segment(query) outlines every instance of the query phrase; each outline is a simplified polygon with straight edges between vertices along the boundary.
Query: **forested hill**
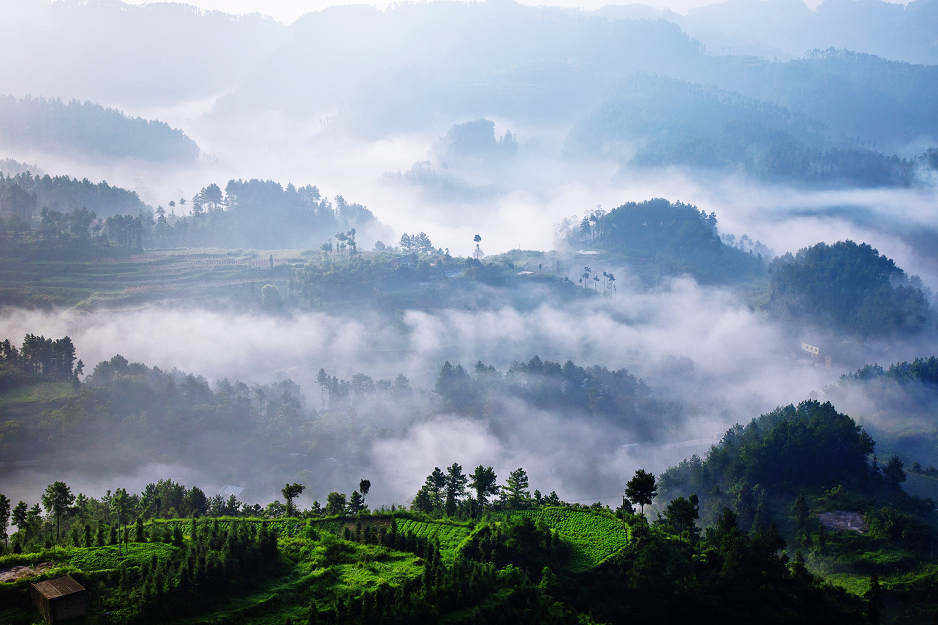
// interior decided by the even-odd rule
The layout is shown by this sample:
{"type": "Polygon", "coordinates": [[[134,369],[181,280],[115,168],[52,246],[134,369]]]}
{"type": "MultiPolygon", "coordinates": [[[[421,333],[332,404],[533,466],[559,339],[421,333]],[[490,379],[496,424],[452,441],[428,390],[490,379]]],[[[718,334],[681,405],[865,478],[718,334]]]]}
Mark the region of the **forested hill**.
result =
{"type": "Polygon", "coordinates": [[[908,477],[900,456],[876,457],[874,439],[850,417],[837,411],[831,404],[809,400],[761,415],[745,426],[735,425],[703,459],[695,455],[662,473],[658,493],[663,500],[698,492],[702,523],[718,526],[729,508],[739,526],[757,535],[768,527],[776,528],[812,570],[821,570],[846,587],[868,589],[867,598],[887,622],[927,623],[934,613],[933,597],[935,574],[933,547],[938,535],[935,501],[910,495],[903,489],[908,477]],[[853,518],[851,527],[844,519],[853,518]]]}
{"type": "MultiPolygon", "coordinates": [[[[661,476],[661,494],[665,497],[686,493],[699,493],[707,509],[718,510],[733,497],[754,501],[758,499],[760,489],[787,491],[838,484],[854,489],[867,489],[872,486],[867,457],[874,452],[874,440],[849,417],[836,411],[831,404],[811,400],[777,409],[755,419],[745,427],[737,425],[728,430],[719,444],[711,448],[704,460],[694,457],[667,471],[661,476]],[[716,502],[707,501],[711,496],[716,502]]],[[[738,509],[737,514],[752,523],[755,510],[738,509]]]]}
{"type": "Polygon", "coordinates": [[[0,146],[7,148],[26,148],[51,152],[62,152],[109,159],[131,158],[149,162],[164,162],[191,163],[197,159],[200,152],[197,144],[180,130],[172,128],[164,122],[127,117],[118,110],[103,107],[95,103],[29,97],[18,99],[12,96],[0,96],[0,146]]]}
{"type": "Polygon", "coordinates": [[[707,214],[693,205],[656,198],[640,202],[629,202],[607,212],[597,209],[584,216],[580,224],[566,223],[565,239],[570,246],[602,249],[614,254],[632,267],[646,280],[655,283],[665,277],[687,273],[703,283],[730,283],[762,278],[765,271],[763,253],[769,251],[758,241],[746,251],[722,241],[718,231],[716,214],[707,214]]]}
{"type": "Polygon", "coordinates": [[[829,245],[822,243],[800,250],[795,256],[789,253],[772,261],[770,268],[770,309],[777,315],[790,322],[805,325],[812,323],[864,338],[915,332],[924,328],[928,317],[928,303],[925,297],[921,280],[916,276],[909,276],[891,260],[866,243],[859,244],[849,240],[829,245]]]}
{"type": "MultiPolygon", "coordinates": [[[[138,215],[149,211],[150,207],[142,201],[136,192],[110,185],[105,181],[94,183],[86,178],[81,180],[67,176],[34,175],[28,171],[6,176],[0,169],[0,220],[16,217],[21,234],[26,234],[41,217],[41,210],[45,208],[64,214],[85,209],[102,218],[120,214],[138,215]]],[[[76,237],[82,232],[75,232],[76,237]]]]}

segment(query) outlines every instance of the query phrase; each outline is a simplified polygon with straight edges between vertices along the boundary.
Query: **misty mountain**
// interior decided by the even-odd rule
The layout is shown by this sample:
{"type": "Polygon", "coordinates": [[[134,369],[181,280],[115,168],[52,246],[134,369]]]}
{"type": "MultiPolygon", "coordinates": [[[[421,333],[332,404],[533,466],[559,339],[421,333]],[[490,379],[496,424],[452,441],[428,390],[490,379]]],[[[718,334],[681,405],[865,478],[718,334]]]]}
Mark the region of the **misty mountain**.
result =
{"type": "Polygon", "coordinates": [[[578,122],[567,137],[564,151],[567,158],[615,159],[627,167],[663,167],[677,165],[691,168],[741,170],[759,179],[792,182],[801,185],[849,184],[855,186],[906,186],[912,183],[916,163],[885,155],[866,147],[832,141],[825,124],[806,116],[766,102],[756,101],[736,93],[670,79],[640,75],[630,79],[615,90],[616,94],[595,112],[578,122]]]}
{"type": "Polygon", "coordinates": [[[124,106],[155,106],[212,97],[234,87],[242,76],[277,46],[286,28],[276,21],[257,15],[238,17],[218,12],[203,12],[183,4],[155,3],[135,7],[115,0],[48,2],[40,0],[1,0],[0,5],[0,58],[6,59],[2,91],[22,97],[26,95],[85,99],[124,106]]]}
{"type": "Polygon", "coordinates": [[[906,4],[886,2],[854,2],[839,0],[826,0],[812,10],[800,0],[732,0],[689,10],[686,16],[666,10],[656,10],[641,5],[607,6],[594,13],[615,18],[665,19],[678,25],[687,33],[705,45],[712,54],[752,55],[767,58],[798,58],[811,49],[844,48],[866,52],[892,60],[921,64],[938,64],[938,50],[932,25],[938,22],[938,4],[933,0],[915,0],[906,4]]]}
{"type": "MultiPolygon", "coordinates": [[[[786,62],[742,56],[710,56],[699,42],[665,20],[611,19],[603,14],[529,7],[508,2],[471,4],[436,2],[392,7],[383,12],[371,7],[334,7],[305,16],[290,27],[290,38],[231,93],[218,101],[210,116],[216,124],[231,124],[263,114],[303,121],[326,131],[325,135],[375,139],[400,133],[437,131],[470,118],[500,119],[512,125],[538,124],[559,129],[577,125],[568,142],[595,156],[610,157],[608,149],[587,149],[583,143],[622,142],[632,144],[617,158],[629,164],[738,169],[765,180],[797,180],[811,184],[908,185],[916,165],[892,156],[919,157],[922,148],[910,148],[938,135],[938,114],[931,104],[938,95],[938,67],[891,61],[860,51],[826,49],[786,62]]],[[[483,186],[439,180],[439,161],[413,167],[409,176],[424,185],[485,198],[495,191],[483,186]]]]}
{"type": "Polygon", "coordinates": [[[305,16],[290,27],[291,40],[269,58],[234,93],[220,102],[216,113],[280,111],[294,115],[331,114],[338,110],[383,132],[420,123],[423,128],[440,118],[470,118],[531,109],[531,114],[556,117],[564,102],[578,103],[602,88],[610,76],[639,69],[660,70],[700,59],[699,45],[667,22],[611,21],[579,12],[551,9],[536,9],[509,2],[487,3],[436,2],[396,6],[382,12],[372,7],[333,7],[305,16]],[[585,79],[568,84],[560,78],[583,73],[585,79]],[[574,93],[586,82],[586,94],[574,93]]]}
{"type": "Polygon", "coordinates": [[[0,148],[36,150],[53,153],[57,152],[90,158],[120,159],[124,158],[155,162],[193,163],[201,153],[195,142],[178,129],[173,128],[161,121],[127,117],[120,111],[89,102],[81,103],[75,100],[66,103],[59,99],[30,98],[17,99],[11,96],[0,96],[0,148]]]}
{"type": "Polygon", "coordinates": [[[773,103],[825,124],[827,134],[832,140],[853,141],[864,146],[878,143],[885,151],[901,149],[902,145],[924,135],[934,138],[938,132],[938,112],[928,103],[938,95],[938,66],[913,65],[903,62],[889,61],[873,55],[845,50],[812,50],[801,59],[778,63],[742,57],[727,57],[715,60],[712,74],[696,77],[697,81],[714,84],[757,100],[773,103]]]}

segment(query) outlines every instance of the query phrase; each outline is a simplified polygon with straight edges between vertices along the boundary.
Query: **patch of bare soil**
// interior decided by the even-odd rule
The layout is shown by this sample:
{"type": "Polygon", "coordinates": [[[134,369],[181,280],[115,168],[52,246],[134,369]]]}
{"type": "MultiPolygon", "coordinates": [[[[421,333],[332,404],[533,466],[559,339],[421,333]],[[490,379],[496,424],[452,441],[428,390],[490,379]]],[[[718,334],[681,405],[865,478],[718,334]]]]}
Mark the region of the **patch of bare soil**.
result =
{"type": "Polygon", "coordinates": [[[818,514],[818,519],[825,529],[837,531],[854,531],[860,533],[865,533],[870,529],[858,512],[835,511],[835,512],[822,513],[818,514]]]}
{"type": "Polygon", "coordinates": [[[53,568],[53,563],[49,562],[44,562],[31,566],[16,566],[9,568],[0,570],[0,582],[12,582],[25,577],[29,577],[38,575],[47,570],[53,568]]]}

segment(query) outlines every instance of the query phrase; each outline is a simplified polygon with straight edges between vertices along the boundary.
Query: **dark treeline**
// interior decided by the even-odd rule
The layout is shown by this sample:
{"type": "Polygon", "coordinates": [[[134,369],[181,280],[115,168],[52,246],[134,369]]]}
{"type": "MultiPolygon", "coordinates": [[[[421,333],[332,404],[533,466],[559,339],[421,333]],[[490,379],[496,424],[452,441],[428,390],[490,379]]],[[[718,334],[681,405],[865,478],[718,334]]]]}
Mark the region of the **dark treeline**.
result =
{"type": "Polygon", "coordinates": [[[881,365],[874,364],[865,366],[855,372],[842,375],[840,381],[844,382],[853,381],[864,381],[882,378],[893,380],[902,385],[916,383],[938,387],[938,358],[933,356],[926,358],[917,358],[910,362],[906,361],[891,364],[886,370],[881,365]]]}
{"type": "Polygon", "coordinates": [[[825,396],[839,405],[853,406],[852,412],[864,422],[864,428],[871,432],[885,447],[901,454],[913,463],[938,466],[938,425],[934,420],[935,408],[938,403],[938,358],[930,357],[894,363],[884,367],[877,364],[866,365],[854,372],[842,375],[837,382],[824,388],[825,396]]]}
{"type": "Polygon", "coordinates": [[[456,413],[498,424],[520,405],[531,410],[554,411],[566,421],[587,419],[643,441],[661,439],[684,419],[681,405],[654,399],[647,384],[626,371],[542,361],[537,355],[527,362],[515,363],[504,374],[479,362],[470,374],[460,365],[443,364],[433,389],[414,388],[404,374],[386,380],[359,373],[346,380],[320,370],[309,402],[297,384],[289,379],[266,385],[219,380],[212,384],[200,376],[133,363],[119,355],[98,364],[79,384],[84,365],[75,358],[75,347],[68,338],[55,340],[29,336],[19,350],[7,341],[0,344],[4,388],[10,390],[45,381],[71,381],[74,389],[56,394],[58,398],[9,407],[0,428],[0,453],[8,463],[53,456],[93,471],[123,470],[156,460],[198,465],[232,483],[255,480],[255,475],[232,473],[228,458],[241,455],[273,470],[277,467],[302,467],[309,458],[358,458],[377,437],[399,432],[426,415],[456,413]],[[345,419],[361,411],[386,415],[383,428],[347,429],[345,419]],[[139,446],[141,440],[159,441],[159,446],[139,446]]]}
{"type": "Polygon", "coordinates": [[[0,390],[4,390],[32,382],[45,380],[78,382],[78,377],[83,371],[83,363],[79,359],[76,364],[75,347],[68,336],[55,340],[41,336],[27,334],[19,350],[7,339],[0,343],[0,390]]]}
{"type": "Polygon", "coordinates": [[[164,122],[127,117],[119,111],[88,102],[81,103],[75,100],[66,103],[59,99],[31,98],[16,99],[12,96],[0,96],[0,135],[4,144],[10,147],[27,147],[53,151],[61,150],[113,159],[130,158],[146,161],[195,161],[199,155],[199,147],[180,130],[172,128],[164,122]]]}

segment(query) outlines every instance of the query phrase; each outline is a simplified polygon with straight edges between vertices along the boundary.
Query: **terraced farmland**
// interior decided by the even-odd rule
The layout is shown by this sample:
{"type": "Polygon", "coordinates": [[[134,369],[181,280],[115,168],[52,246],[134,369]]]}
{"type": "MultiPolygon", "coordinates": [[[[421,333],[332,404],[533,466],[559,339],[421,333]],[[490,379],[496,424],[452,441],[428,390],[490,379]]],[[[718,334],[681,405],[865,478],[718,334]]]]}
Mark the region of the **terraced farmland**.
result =
{"type": "Polygon", "coordinates": [[[452,564],[458,547],[470,534],[472,528],[468,526],[444,521],[431,522],[417,521],[409,519],[398,519],[398,531],[405,533],[409,532],[426,538],[432,541],[439,541],[441,554],[444,562],[452,564]]]}
{"type": "Polygon", "coordinates": [[[594,567],[626,546],[630,539],[630,528],[621,521],[603,514],[585,510],[557,507],[551,507],[542,509],[513,511],[511,516],[521,516],[544,522],[550,527],[558,531],[563,539],[571,545],[572,554],[569,569],[574,572],[582,572],[594,567]]]}

